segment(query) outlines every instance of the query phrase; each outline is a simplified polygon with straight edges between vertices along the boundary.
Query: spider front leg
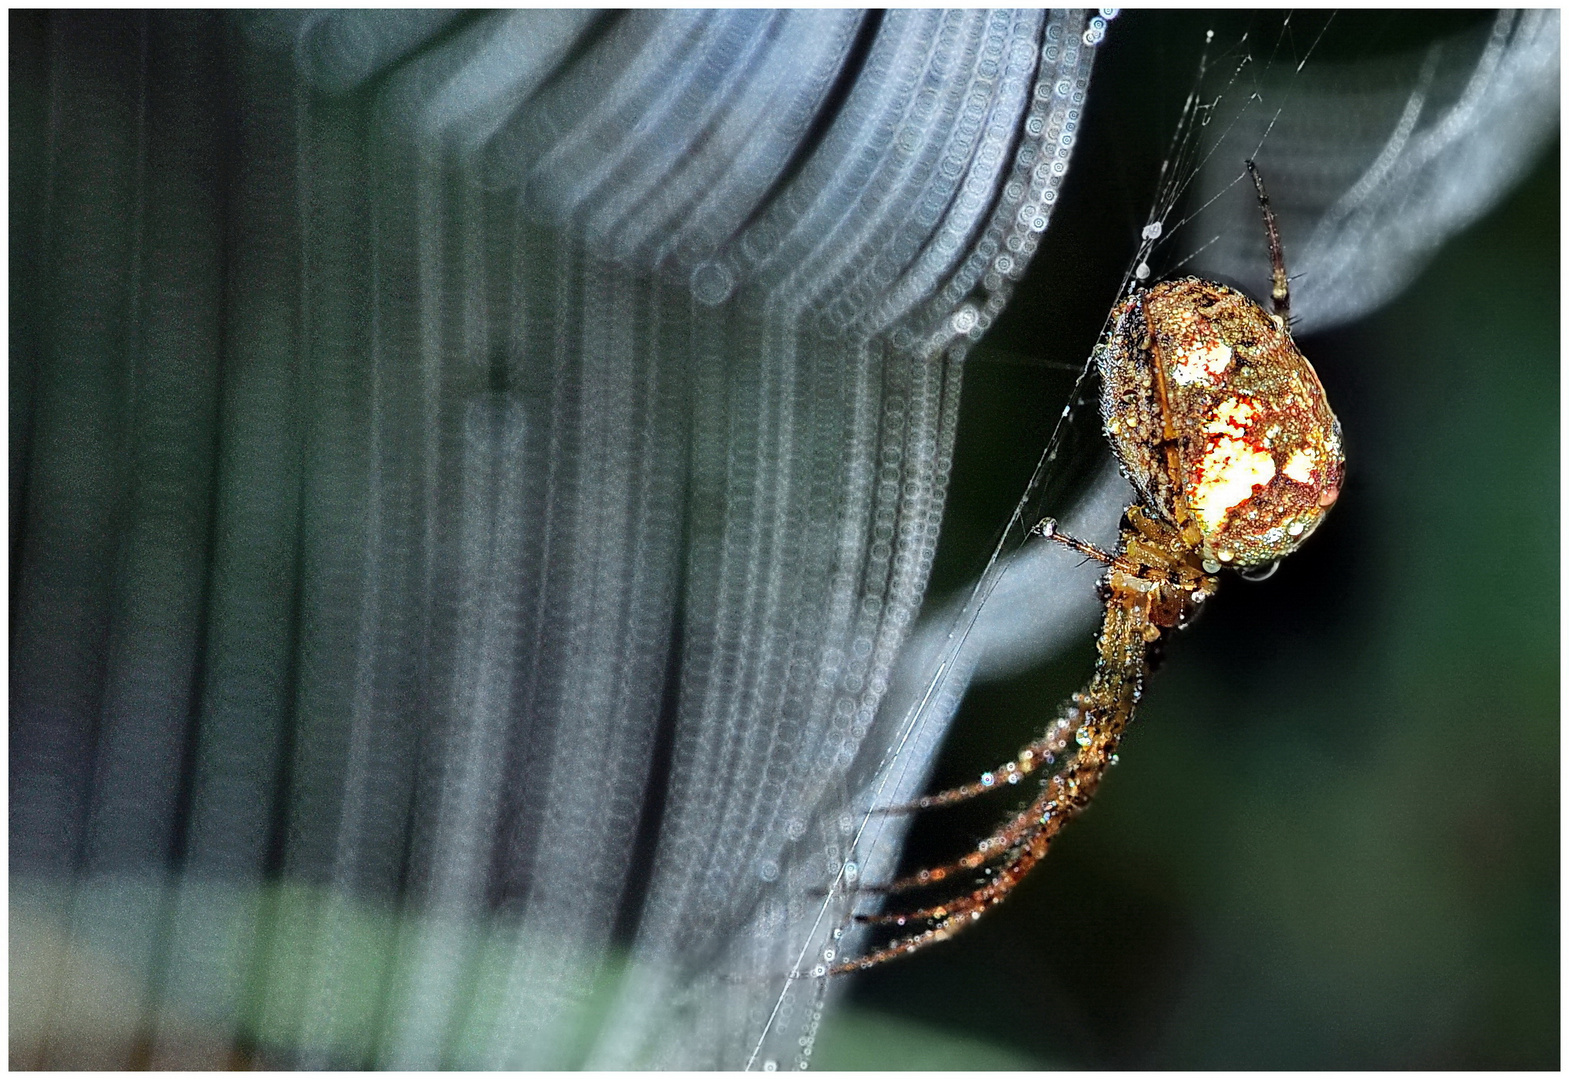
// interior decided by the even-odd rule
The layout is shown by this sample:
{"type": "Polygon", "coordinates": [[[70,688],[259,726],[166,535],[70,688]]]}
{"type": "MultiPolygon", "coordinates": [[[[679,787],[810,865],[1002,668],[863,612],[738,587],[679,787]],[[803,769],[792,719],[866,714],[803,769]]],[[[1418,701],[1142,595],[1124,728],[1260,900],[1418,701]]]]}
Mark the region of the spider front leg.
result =
{"type": "Polygon", "coordinates": [[[1108,565],[1119,562],[1118,557],[1094,545],[1059,531],[1057,522],[1054,518],[1046,517],[1037,522],[1030,530],[1030,534],[1052,540],[1084,555],[1092,560],[1108,565]]]}

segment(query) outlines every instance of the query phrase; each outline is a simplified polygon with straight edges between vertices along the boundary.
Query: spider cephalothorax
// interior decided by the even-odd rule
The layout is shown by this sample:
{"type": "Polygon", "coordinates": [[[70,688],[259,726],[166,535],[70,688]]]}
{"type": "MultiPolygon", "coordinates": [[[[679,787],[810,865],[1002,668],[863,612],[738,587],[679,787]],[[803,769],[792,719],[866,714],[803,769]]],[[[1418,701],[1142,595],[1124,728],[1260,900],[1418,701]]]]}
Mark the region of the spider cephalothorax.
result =
{"type": "Polygon", "coordinates": [[[892,810],[926,809],[958,802],[1040,773],[1040,791],[1031,803],[955,863],[920,871],[884,887],[891,894],[938,884],[955,875],[984,872],[970,891],[931,907],[864,917],[860,921],[913,927],[912,933],[833,971],[863,969],[951,936],[1003,899],[1046,852],[1059,830],[1089,803],[1131,717],[1149,670],[1149,649],[1165,630],[1182,625],[1215,591],[1220,569],[1270,566],[1311,534],[1338,496],[1344,465],[1340,430],[1316,374],[1292,341],[1289,329],[1289,289],[1276,225],[1262,182],[1249,161],[1268,235],[1272,270],[1272,314],[1235,289],[1191,276],[1131,290],[1115,310],[1094,358],[1102,383],[1101,409],[1106,435],[1140,501],[1126,509],[1115,554],[1060,533],[1048,518],[1034,530],[1106,565],[1102,586],[1105,609],[1093,676],[1042,736],[993,773],[971,783],[892,810]]]}

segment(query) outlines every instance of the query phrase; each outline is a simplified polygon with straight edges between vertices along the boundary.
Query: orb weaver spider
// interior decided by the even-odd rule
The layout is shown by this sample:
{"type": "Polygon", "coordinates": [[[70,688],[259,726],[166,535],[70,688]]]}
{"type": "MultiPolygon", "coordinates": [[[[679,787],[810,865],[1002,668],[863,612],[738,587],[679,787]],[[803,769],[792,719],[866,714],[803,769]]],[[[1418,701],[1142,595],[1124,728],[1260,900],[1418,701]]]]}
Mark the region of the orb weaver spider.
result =
{"type": "Polygon", "coordinates": [[[907,812],[949,806],[1042,773],[1040,792],[1028,805],[956,862],[919,871],[873,891],[897,894],[979,870],[985,875],[971,890],[932,907],[856,917],[861,923],[922,927],[829,972],[843,973],[870,967],[951,937],[1005,898],[1045,854],[1057,835],[1092,799],[1134,713],[1150,669],[1149,650],[1167,629],[1183,626],[1216,591],[1220,569],[1263,570],[1294,549],[1315,529],[1338,496],[1344,465],[1340,429],[1313,368],[1292,342],[1289,327],[1289,286],[1278,230],[1262,180],[1251,159],[1245,164],[1255,186],[1266,232],[1272,272],[1272,314],[1234,288],[1191,276],[1133,289],[1112,313],[1109,332],[1092,354],[1102,385],[1100,408],[1106,435],[1139,499],[1125,510],[1115,553],[1063,534],[1049,517],[1030,530],[1106,566],[1099,588],[1105,607],[1093,674],[1044,734],[1003,765],[973,782],[884,812],[907,812]]]}

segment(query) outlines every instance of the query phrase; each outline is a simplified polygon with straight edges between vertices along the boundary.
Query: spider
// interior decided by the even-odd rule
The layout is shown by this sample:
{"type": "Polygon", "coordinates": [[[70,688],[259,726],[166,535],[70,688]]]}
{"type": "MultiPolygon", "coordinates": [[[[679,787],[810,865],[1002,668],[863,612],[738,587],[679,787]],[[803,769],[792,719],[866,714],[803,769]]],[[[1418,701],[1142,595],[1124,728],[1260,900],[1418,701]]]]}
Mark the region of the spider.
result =
{"type": "Polygon", "coordinates": [[[857,917],[860,922],[912,928],[904,937],[834,968],[832,974],[864,969],[952,937],[1002,900],[1044,856],[1060,830],[1089,804],[1131,720],[1150,669],[1150,649],[1168,629],[1183,626],[1215,592],[1222,567],[1264,573],[1312,533],[1338,496],[1344,465],[1340,428],[1314,370],[1292,341],[1289,326],[1289,285],[1276,221],[1259,173],[1251,160],[1245,163],[1257,192],[1272,266],[1271,313],[1237,289],[1191,276],[1132,289],[1111,315],[1108,333],[1092,354],[1102,385],[1100,407],[1105,433],[1138,497],[1124,512],[1115,554],[1060,532],[1049,517],[1030,530],[1106,566],[1098,591],[1105,604],[1093,673],[1040,738],[1023,748],[1015,758],[973,782],[886,811],[911,812],[955,804],[1040,773],[1040,791],[1029,804],[956,862],[916,872],[873,891],[897,894],[979,871],[984,874],[973,888],[933,907],[857,917]]]}

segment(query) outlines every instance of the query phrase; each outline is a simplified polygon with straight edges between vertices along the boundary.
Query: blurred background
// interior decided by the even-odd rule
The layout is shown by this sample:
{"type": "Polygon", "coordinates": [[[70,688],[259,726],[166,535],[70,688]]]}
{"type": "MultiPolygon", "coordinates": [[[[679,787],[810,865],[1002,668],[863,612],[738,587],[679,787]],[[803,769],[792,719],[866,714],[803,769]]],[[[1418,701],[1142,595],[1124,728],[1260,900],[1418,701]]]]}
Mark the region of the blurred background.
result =
{"type": "MultiPolygon", "coordinates": [[[[1327,333],[1297,335],[1344,426],[1349,479],[1327,523],[1266,582],[1224,581],[1224,591],[1191,629],[1175,633],[1098,800],[1008,901],[958,940],[856,977],[847,1026],[913,1067],[923,1031],[973,1039],[948,1067],[1555,1069],[1560,1061],[1560,838],[1559,699],[1560,221],[1559,150],[1554,142],[1504,203],[1443,247],[1431,265],[1388,308],[1327,333]]],[[[1195,66],[1196,26],[1216,25],[1218,40],[1274,40],[1269,17],[1133,14],[1119,20],[1097,66],[1081,144],[1057,223],[1017,298],[968,369],[949,508],[932,594],[972,577],[1029,475],[1083,356],[1088,353],[1152,199],[1160,154],[1195,66]]],[[[1010,680],[971,687],[930,786],[967,782],[1032,738],[1090,669],[1089,637],[1074,655],[1010,680]]],[[[1323,61],[1395,52],[1463,24],[1467,15],[1343,15],[1318,46],[1323,61]]],[[[920,816],[905,847],[906,870],[951,858],[987,831],[1010,805],[1005,797],[920,816]]],[[[818,1061],[871,1063],[846,1038],[841,1057],[818,1061]]],[[[1314,290],[1312,276],[1293,281],[1299,297],[1314,290]]],[[[1311,43],[1321,20],[1295,36],[1311,43]]]]}
{"type": "MultiPolygon", "coordinates": [[[[1282,216],[1304,348],[1345,427],[1349,479],[1327,524],[1267,582],[1231,580],[1195,627],[1174,636],[1100,798],[1011,899],[955,942],[821,988],[773,1036],[824,1068],[1556,1068],[1559,1058],[1558,482],[1559,222],[1556,16],[1511,23],[1487,13],[1061,15],[406,13],[396,16],[12,16],[12,450],[11,1065],[238,1067],[746,1064],[800,927],[838,863],[843,820],[889,735],[871,717],[942,521],[925,611],[966,593],[1027,484],[1157,204],[1179,201],[1151,268],[1258,277],[1264,244],[1240,160],[1256,150],[1282,216]],[[1464,112],[1472,69],[1550,34],[1552,71],[1494,96],[1509,123],[1464,112]],[[897,535],[898,558],[872,555],[873,499],[849,496],[878,461],[898,473],[875,527],[897,535]],[[1017,283],[970,250],[1027,235],[1041,247],[1017,283]],[[1419,145],[1446,114],[1461,135],[1407,175],[1391,126],[1419,145]],[[1372,227],[1314,232],[1359,174],[1372,227]],[[926,143],[878,118],[940,88],[926,143]],[[929,148],[951,145],[961,165],[925,204],[929,148]],[[960,122],[977,86],[990,95],[981,135],[960,122]],[[1342,71],[1369,78],[1368,96],[1335,98],[1342,71]],[[1394,302],[1351,322],[1346,313],[1398,289],[1394,302]],[[1004,53],[1039,80],[996,77],[1004,53]]],[[[1013,677],[972,686],[927,786],[966,782],[1031,739],[1090,670],[1090,626],[1055,592],[1040,598],[1082,645],[1013,677]]],[[[1036,506],[1069,507],[1107,466],[1093,403],[1081,393],[1036,506]]],[[[919,817],[901,859],[911,869],[961,852],[1007,810],[1006,798],[919,817]]]]}

